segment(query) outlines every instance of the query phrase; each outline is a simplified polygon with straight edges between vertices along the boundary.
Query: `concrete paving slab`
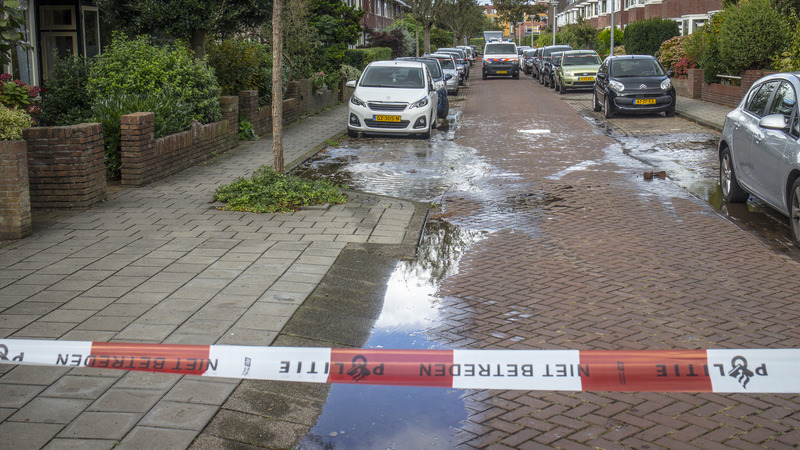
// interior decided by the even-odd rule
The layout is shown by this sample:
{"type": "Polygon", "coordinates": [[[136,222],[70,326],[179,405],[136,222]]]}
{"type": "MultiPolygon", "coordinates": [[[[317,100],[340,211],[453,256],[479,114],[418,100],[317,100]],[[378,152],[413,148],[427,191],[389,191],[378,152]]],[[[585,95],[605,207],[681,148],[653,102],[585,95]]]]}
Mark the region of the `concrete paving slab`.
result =
{"type": "Polygon", "coordinates": [[[11,449],[34,449],[41,448],[57,434],[63,427],[64,425],[54,424],[27,423],[8,421],[4,421],[0,426],[0,435],[3,441],[3,447],[11,449]]]}
{"type": "Polygon", "coordinates": [[[23,407],[15,414],[10,417],[9,421],[16,422],[35,423],[68,424],[87,408],[91,404],[91,400],[39,397],[33,399],[23,407]]]}
{"type": "Polygon", "coordinates": [[[100,439],[120,440],[132,429],[141,418],[143,414],[130,413],[108,412],[84,412],[68,425],[58,434],[58,437],[65,438],[100,439]]]}
{"type": "Polygon", "coordinates": [[[207,405],[192,403],[161,401],[148,412],[139,424],[144,426],[201,431],[207,424],[218,410],[217,405],[207,405]]]}

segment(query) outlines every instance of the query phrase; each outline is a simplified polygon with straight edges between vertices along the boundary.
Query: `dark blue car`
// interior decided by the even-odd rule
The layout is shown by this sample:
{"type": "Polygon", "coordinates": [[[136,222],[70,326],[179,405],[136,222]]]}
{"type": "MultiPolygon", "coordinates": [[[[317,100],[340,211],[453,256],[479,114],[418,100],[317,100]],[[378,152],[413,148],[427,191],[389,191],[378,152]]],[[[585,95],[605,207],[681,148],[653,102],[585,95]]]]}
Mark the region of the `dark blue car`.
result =
{"type": "Polygon", "coordinates": [[[435,84],[439,99],[437,107],[437,116],[442,119],[447,117],[449,110],[449,101],[447,97],[446,80],[447,80],[453,77],[449,74],[445,76],[438,59],[433,57],[401,57],[396,60],[406,60],[423,62],[428,67],[431,77],[435,84]]]}

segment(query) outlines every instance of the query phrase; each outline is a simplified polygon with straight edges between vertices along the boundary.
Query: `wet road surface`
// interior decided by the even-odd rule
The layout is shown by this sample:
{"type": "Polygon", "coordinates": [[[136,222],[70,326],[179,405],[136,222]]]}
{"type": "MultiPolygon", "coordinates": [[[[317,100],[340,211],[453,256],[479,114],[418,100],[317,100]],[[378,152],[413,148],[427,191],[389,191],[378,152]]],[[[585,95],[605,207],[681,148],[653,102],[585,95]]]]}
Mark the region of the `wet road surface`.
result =
{"type": "MultiPolygon", "coordinates": [[[[591,113],[585,94],[559,97],[525,79],[474,81],[466,93],[465,114],[428,141],[377,138],[345,141],[303,168],[308,176],[325,176],[360,190],[430,203],[435,220],[428,225],[418,259],[400,263],[391,278],[382,313],[367,347],[404,348],[699,348],[764,345],[787,346],[797,342],[797,334],[787,327],[785,315],[796,317],[796,307],[780,300],[798,287],[761,285],[754,305],[738,274],[760,277],[719,250],[719,235],[730,233],[733,244],[743,240],[699,202],[710,202],[773,249],[741,254],[742,261],[768,262],[764,273],[796,274],[796,263],[788,267],[771,256],[778,250],[794,259],[797,251],[784,246],[787,231],[755,202],[736,212],[718,202],[714,133],[684,121],[660,117],[620,118],[606,122],[591,113]],[[665,170],[669,179],[643,180],[645,170],[665,170]],[[518,97],[501,108],[485,99],[518,97]]],[[[529,445],[619,447],[744,445],[790,447],[793,440],[796,397],[763,395],[745,398],[692,394],[538,393],[343,386],[334,386],[321,417],[299,448],[417,448],[500,445],[521,448],[529,445]],[[770,427],[759,418],[769,410],[776,414],[770,427]]]]}

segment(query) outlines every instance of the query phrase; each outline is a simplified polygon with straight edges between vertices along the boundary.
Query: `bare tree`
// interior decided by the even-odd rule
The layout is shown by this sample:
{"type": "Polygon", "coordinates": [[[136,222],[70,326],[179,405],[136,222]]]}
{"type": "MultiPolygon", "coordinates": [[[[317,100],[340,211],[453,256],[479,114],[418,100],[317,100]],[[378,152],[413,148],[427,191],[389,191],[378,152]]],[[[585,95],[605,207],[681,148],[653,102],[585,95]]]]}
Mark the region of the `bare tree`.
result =
{"type": "Polygon", "coordinates": [[[445,0],[441,8],[442,11],[440,21],[453,31],[453,45],[458,45],[458,40],[478,30],[483,23],[484,16],[482,7],[477,2],[477,0],[445,0]]]}
{"type": "Polygon", "coordinates": [[[273,169],[279,173],[284,173],[284,161],[282,135],[282,126],[283,112],[282,104],[283,100],[282,71],[283,47],[282,24],[283,0],[273,0],[273,16],[272,51],[273,55],[272,66],[272,131],[273,153],[273,169]]]}
{"type": "Polygon", "coordinates": [[[424,53],[430,53],[430,39],[431,29],[437,18],[444,0],[411,0],[407,2],[411,8],[411,14],[417,22],[423,26],[423,31],[424,53]]]}

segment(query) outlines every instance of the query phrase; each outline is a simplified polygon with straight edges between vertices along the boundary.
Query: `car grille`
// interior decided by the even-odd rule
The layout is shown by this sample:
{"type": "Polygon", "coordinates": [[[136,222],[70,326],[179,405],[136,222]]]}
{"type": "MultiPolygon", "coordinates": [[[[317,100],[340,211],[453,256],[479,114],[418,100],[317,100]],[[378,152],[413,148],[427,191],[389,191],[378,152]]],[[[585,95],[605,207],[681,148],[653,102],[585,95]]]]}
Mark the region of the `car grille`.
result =
{"type": "Polygon", "coordinates": [[[376,111],[401,111],[405,110],[408,104],[406,103],[399,103],[377,102],[368,102],[369,109],[376,111]]]}
{"type": "Polygon", "coordinates": [[[366,126],[372,128],[402,129],[407,128],[410,122],[410,121],[406,120],[398,122],[380,122],[370,119],[365,119],[364,121],[366,126]]]}

